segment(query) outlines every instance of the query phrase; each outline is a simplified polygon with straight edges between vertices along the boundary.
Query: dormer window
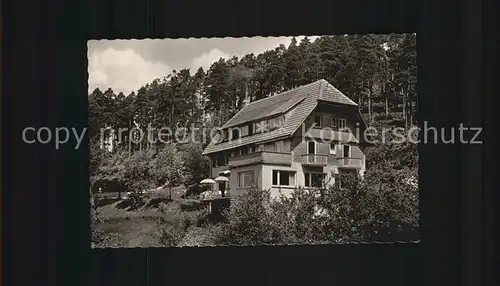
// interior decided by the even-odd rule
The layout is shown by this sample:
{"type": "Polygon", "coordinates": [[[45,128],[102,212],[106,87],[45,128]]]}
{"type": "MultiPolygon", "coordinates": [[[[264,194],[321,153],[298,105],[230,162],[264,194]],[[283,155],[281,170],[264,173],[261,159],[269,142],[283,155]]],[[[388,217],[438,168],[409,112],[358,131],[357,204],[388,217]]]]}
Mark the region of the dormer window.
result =
{"type": "Polygon", "coordinates": [[[322,117],[320,115],[316,115],[315,117],[314,115],[314,119],[315,127],[320,128],[321,128],[322,124],[321,125],[322,121],[321,123],[322,119],[321,121],[322,117]]]}
{"type": "Polygon", "coordinates": [[[346,120],[342,118],[339,118],[338,122],[338,126],[339,130],[343,130],[346,129],[346,120]]]}
{"type": "Polygon", "coordinates": [[[333,117],[331,120],[331,126],[333,129],[344,130],[346,127],[346,120],[342,118],[333,117]]]}
{"type": "Polygon", "coordinates": [[[332,117],[331,120],[331,126],[333,129],[337,129],[338,125],[337,124],[337,119],[336,117],[332,117]]]}
{"type": "Polygon", "coordinates": [[[239,139],[240,135],[240,128],[232,128],[231,131],[231,140],[234,140],[239,139]]]}
{"type": "Polygon", "coordinates": [[[246,126],[241,127],[241,137],[248,136],[249,134],[249,127],[248,125],[246,126]]]}
{"type": "Polygon", "coordinates": [[[269,130],[268,127],[267,120],[261,120],[263,121],[256,122],[253,124],[253,128],[254,134],[258,134],[267,132],[269,130]]]}
{"type": "Polygon", "coordinates": [[[280,117],[273,118],[268,120],[269,130],[274,130],[280,128],[284,123],[284,116],[278,116],[280,117]]]}

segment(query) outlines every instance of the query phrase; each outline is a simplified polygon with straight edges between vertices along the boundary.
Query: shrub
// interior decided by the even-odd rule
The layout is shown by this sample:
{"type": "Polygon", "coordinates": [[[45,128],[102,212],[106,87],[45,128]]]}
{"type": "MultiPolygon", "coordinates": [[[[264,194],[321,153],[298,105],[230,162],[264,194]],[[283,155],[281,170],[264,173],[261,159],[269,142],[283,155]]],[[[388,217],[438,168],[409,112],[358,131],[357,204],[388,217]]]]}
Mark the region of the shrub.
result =
{"type": "Polygon", "coordinates": [[[242,245],[275,244],[308,244],[373,241],[403,241],[418,240],[418,188],[411,184],[405,182],[409,172],[374,174],[368,173],[364,180],[352,175],[343,175],[336,178],[342,181],[341,185],[333,185],[327,188],[311,190],[297,189],[288,197],[283,196],[276,200],[270,200],[269,191],[249,190],[235,200],[226,216],[227,223],[208,226],[212,243],[225,245],[229,244],[242,245]]]}
{"type": "Polygon", "coordinates": [[[271,207],[278,218],[275,222],[275,228],[277,233],[282,233],[282,243],[298,243],[302,244],[307,243],[317,243],[321,242],[321,230],[317,226],[317,210],[319,190],[313,189],[315,190],[296,189],[290,197],[283,196],[278,200],[272,202],[271,207]]]}
{"type": "Polygon", "coordinates": [[[256,189],[249,189],[232,202],[230,209],[224,215],[228,223],[223,223],[210,227],[212,233],[213,243],[218,244],[230,245],[228,244],[245,245],[273,244],[281,242],[276,238],[280,236],[273,229],[273,222],[274,218],[270,210],[270,195],[269,191],[263,191],[256,189]]]}
{"type": "Polygon", "coordinates": [[[170,247],[177,246],[184,236],[185,234],[185,229],[183,228],[179,225],[172,225],[168,224],[161,229],[159,239],[161,244],[167,247],[170,247]]]}
{"type": "Polygon", "coordinates": [[[198,210],[196,214],[196,225],[199,226],[204,226],[208,225],[209,221],[209,214],[207,209],[205,208],[198,210]]]}
{"type": "Polygon", "coordinates": [[[114,248],[123,247],[123,244],[121,240],[121,235],[117,233],[107,233],[102,230],[97,228],[93,228],[92,231],[92,239],[91,243],[92,247],[97,248],[114,248]]]}
{"type": "Polygon", "coordinates": [[[148,194],[144,191],[139,191],[135,190],[137,191],[130,192],[128,196],[131,203],[131,208],[134,210],[136,210],[145,204],[146,200],[149,198],[149,194],[148,194]]]}

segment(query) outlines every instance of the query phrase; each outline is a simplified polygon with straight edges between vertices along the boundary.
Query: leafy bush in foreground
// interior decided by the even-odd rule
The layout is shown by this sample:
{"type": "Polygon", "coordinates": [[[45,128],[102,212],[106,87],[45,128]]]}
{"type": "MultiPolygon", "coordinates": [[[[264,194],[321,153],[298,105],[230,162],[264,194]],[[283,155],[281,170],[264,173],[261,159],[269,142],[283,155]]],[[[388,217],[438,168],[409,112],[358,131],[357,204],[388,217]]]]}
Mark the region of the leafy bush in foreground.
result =
{"type": "Polygon", "coordinates": [[[91,246],[95,248],[114,248],[123,247],[123,245],[121,241],[121,235],[117,233],[107,233],[98,228],[94,228],[92,231],[92,239],[91,246]]]}
{"type": "Polygon", "coordinates": [[[210,227],[213,244],[224,245],[232,244],[237,245],[328,243],[372,241],[405,241],[418,240],[418,189],[405,181],[412,172],[401,172],[388,174],[367,174],[364,180],[354,176],[344,175],[337,178],[342,184],[336,184],[325,189],[306,190],[302,189],[297,189],[288,197],[283,196],[276,200],[270,200],[269,192],[253,189],[249,190],[242,195],[234,202],[226,216],[228,222],[210,227]]]}
{"type": "Polygon", "coordinates": [[[166,247],[173,247],[178,245],[179,243],[183,238],[185,234],[185,229],[182,227],[178,225],[173,225],[167,224],[169,225],[164,226],[160,231],[159,239],[160,243],[166,247]]]}

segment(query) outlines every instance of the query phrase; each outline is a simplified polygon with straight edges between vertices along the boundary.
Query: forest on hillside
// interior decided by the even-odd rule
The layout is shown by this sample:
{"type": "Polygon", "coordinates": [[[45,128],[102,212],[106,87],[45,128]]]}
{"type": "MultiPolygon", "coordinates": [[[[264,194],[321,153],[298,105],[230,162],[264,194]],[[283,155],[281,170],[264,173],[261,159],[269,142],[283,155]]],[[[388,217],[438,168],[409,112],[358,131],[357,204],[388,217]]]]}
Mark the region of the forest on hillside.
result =
{"type": "Polygon", "coordinates": [[[393,34],[389,35],[348,35],[322,36],[313,41],[306,37],[298,43],[294,37],[288,46],[281,45],[257,55],[247,54],[241,58],[219,59],[206,71],[201,68],[195,71],[183,69],[153,80],[130,94],[115,93],[111,87],[103,91],[96,89],[89,94],[89,126],[88,130],[90,149],[89,172],[91,193],[96,194],[96,185],[103,186],[104,192],[117,191],[119,196],[108,203],[93,203],[93,244],[103,247],[122,245],[133,247],[140,245],[136,237],[141,236],[142,246],[161,245],[237,244],[272,243],[317,243],[347,241],[418,241],[418,158],[417,145],[412,142],[375,144],[365,150],[367,166],[365,178],[362,182],[357,178],[343,179],[347,183],[341,190],[336,187],[322,192],[319,197],[297,191],[292,198],[271,204],[271,209],[262,209],[260,193],[252,192],[232,209],[226,224],[213,226],[203,224],[205,220],[202,210],[192,211],[185,204],[198,204],[196,197],[188,198],[177,195],[175,190],[190,188],[209,176],[209,161],[202,153],[209,141],[197,140],[181,144],[166,144],[148,137],[132,140],[127,132],[120,137],[109,137],[111,132],[101,133],[102,128],[114,130],[138,128],[144,130],[151,128],[176,127],[208,129],[222,125],[248,103],[321,79],[326,80],[358,104],[365,121],[376,129],[401,127],[407,130],[418,123],[416,81],[417,75],[416,52],[416,34],[393,34]],[[165,197],[149,197],[142,190],[159,188],[165,197]],[[319,220],[314,209],[318,205],[332,214],[319,220]],[[130,207],[125,211],[119,206],[126,202],[120,198],[123,192],[129,192],[127,200],[130,207]],[[255,233],[247,233],[249,223],[255,226],[255,233]],[[104,148],[111,140],[113,149],[104,148]],[[131,231],[136,227],[139,234],[131,231]]]}
{"type": "MultiPolygon", "coordinates": [[[[392,34],[390,35],[350,35],[322,36],[312,42],[306,37],[298,43],[294,37],[288,46],[281,45],[258,55],[248,54],[241,58],[219,59],[206,71],[201,68],[195,71],[183,69],[154,80],[131,94],[115,93],[111,87],[103,91],[96,89],[89,94],[89,135],[93,143],[100,135],[100,129],[105,127],[114,129],[139,127],[145,129],[149,126],[153,128],[184,126],[212,127],[220,126],[242,108],[246,103],[264,98],[321,79],[325,79],[346,95],[359,104],[361,110],[370,126],[377,123],[377,114],[388,116],[394,114],[399,119],[403,128],[417,123],[416,108],[417,104],[416,83],[416,34],[392,34]]],[[[115,142],[116,148],[130,148],[134,150],[149,148],[146,137],[143,143],[129,145],[126,137],[120,142],[115,142]]]]}
{"type": "MultiPolygon", "coordinates": [[[[114,138],[112,153],[101,149],[102,145],[110,142],[110,132],[101,133],[102,128],[114,130],[138,128],[187,127],[208,128],[221,126],[247,103],[267,97],[321,79],[325,79],[357,103],[367,123],[375,127],[407,127],[417,124],[416,63],[416,34],[368,35],[345,35],[323,36],[312,42],[306,36],[299,42],[293,37],[288,47],[282,45],[257,55],[247,54],[241,58],[219,59],[205,72],[201,67],[194,73],[188,69],[183,69],[153,80],[130,94],[116,93],[110,87],[103,92],[98,88],[89,94],[90,177],[91,183],[101,180],[115,181],[124,177],[125,161],[156,158],[158,150],[170,155],[164,148],[165,144],[144,136],[141,140],[130,140],[127,132],[114,138]]],[[[193,183],[206,174],[206,159],[200,158],[189,167],[191,173],[184,177],[191,177],[188,183],[193,183]]],[[[204,141],[184,148],[193,157],[201,157],[202,150],[210,142],[204,141]]],[[[154,180],[143,179],[153,184],[159,184],[168,180],[163,175],[154,180]]],[[[130,185],[137,185],[138,179],[131,179],[130,185]]],[[[130,174],[130,178],[137,178],[135,174],[130,174]]],[[[164,160],[175,160],[164,156],[164,160]]],[[[129,162],[132,167],[138,165],[129,162]]],[[[170,180],[176,183],[180,180],[170,180]]]]}

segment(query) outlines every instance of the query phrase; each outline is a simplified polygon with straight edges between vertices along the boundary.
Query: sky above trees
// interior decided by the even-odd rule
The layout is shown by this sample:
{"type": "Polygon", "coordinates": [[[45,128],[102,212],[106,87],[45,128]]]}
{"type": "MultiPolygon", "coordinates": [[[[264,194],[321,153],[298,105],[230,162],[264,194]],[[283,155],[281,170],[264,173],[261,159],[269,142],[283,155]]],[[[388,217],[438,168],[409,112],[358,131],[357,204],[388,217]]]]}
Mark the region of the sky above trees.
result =
{"type": "MultiPolygon", "coordinates": [[[[194,73],[200,66],[206,70],[221,57],[227,59],[234,56],[241,57],[250,53],[258,54],[277,47],[281,44],[288,46],[292,37],[268,37],[228,38],[151,39],[141,40],[92,40],[88,42],[88,49],[89,93],[97,87],[104,90],[110,87],[117,92],[128,94],[133,91],[137,92],[139,88],[155,79],[169,74],[174,70],[189,69],[194,73]]],[[[317,36],[308,36],[313,41],[317,36]]],[[[297,41],[301,40],[304,36],[298,36],[297,41]]]]}

